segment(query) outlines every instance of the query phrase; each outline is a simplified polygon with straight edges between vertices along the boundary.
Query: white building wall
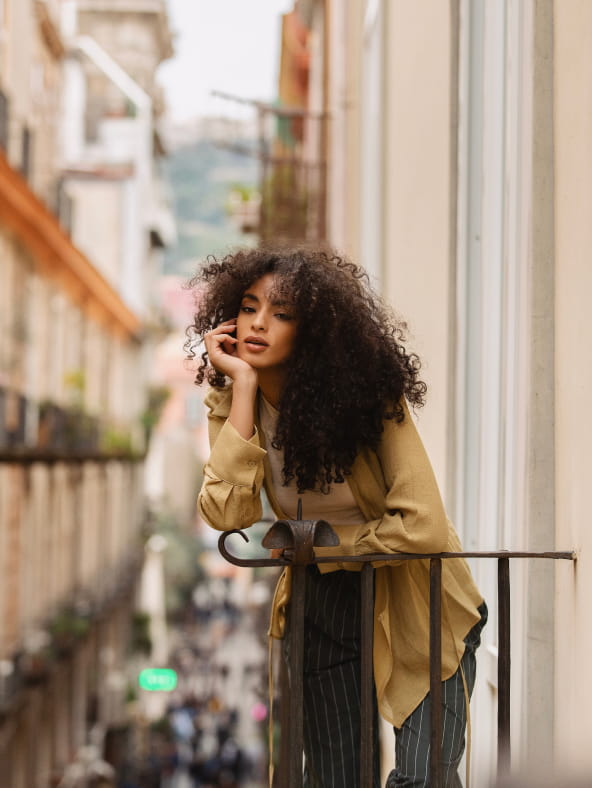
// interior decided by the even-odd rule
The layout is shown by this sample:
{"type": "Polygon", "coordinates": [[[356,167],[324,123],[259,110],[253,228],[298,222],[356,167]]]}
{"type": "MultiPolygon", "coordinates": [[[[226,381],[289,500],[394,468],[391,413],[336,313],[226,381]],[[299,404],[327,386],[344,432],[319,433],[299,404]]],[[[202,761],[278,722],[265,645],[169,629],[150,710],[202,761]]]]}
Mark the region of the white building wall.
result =
{"type": "MultiPolygon", "coordinates": [[[[419,417],[420,429],[441,487],[446,497],[446,475],[450,348],[448,338],[448,315],[451,280],[449,253],[451,228],[449,219],[450,203],[449,159],[450,151],[450,17],[448,4],[435,4],[426,0],[409,3],[404,0],[394,0],[384,4],[384,109],[380,165],[383,170],[383,245],[381,251],[384,292],[396,310],[407,320],[409,327],[409,345],[423,360],[422,376],[429,386],[429,403],[419,417]]],[[[375,227],[376,217],[368,217],[367,234],[375,227]]]]}
{"type": "Polygon", "coordinates": [[[592,266],[590,256],[592,245],[592,95],[591,89],[592,5],[584,0],[555,0],[554,5],[554,37],[555,221],[555,299],[556,461],[555,468],[557,547],[563,549],[575,546],[579,554],[576,567],[563,563],[557,568],[555,692],[556,702],[555,739],[559,774],[571,770],[580,774],[586,785],[592,774],[592,753],[589,743],[589,709],[592,704],[589,664],[592,645],[590,601],[592,597],[592,530],[590,526],[590,447],[592,443],[592,416],[590,408],[592,321],[589,298],[592,291],[592,266]]]}
{"type": "MultiPolygon", "coordinates": [[[[466,548],[554,549],[553,325],[553,184],[549,172],[552,155],[552,92],[552,21],[548,4],[501,2],[460,2],[461,36],[457,306],[458,319],[456,453],[456,520],[462,526],[466,548]]],[[[552,689],[554,638],[554,565],[548,561],[513,562],[512,573],[512,746],[515,766],[536,764],[542,771],[552,767],[555,704],[552,689]]],[[[478,731],[476,767],[492,771],[495,757],[496,672],[497,664],[495,564],[481,561],[474,567],[478,582],[490,604],[491,617],[480,658],[481,676],[473,703],[478,731]]]]}
{"type": "Polygon", "coordinates": [[[359,222],[360,226],[359,241],[359,252],[360,262],[368,272],[377,287],[382,287],[384,282],[384,263],[382,254],[384,241],[384,192],[386,176],[383,169],[383,147],[384,121],[383,74],[385,61],[384,46],[385,35],[383,1],[365,3],[362,25],[360,91],[360,181],[359,222]]]}
{"type": "MultiPolygon", "coordinates": [[[[413,346],[424,360],[424,374],[430,388],[428,405],[420,415],[419,426],[447,502],[466,549],[510,548],[553,549],[554,505],[553,478],[553,343],[548,339],[554,302],[552,228],[553,182],[548,176],[553,134],[549,118],[552,76],[550,3],[474,0],[448,4],[367,1],[361,49],[361,90],[359,106],[361,187],[357,204],[360,226],[360,258],[410,325],[413,346]]],[[[554,565],[518,562],[512,568],[513,745],[516,764],[535,761],[546,769],[552,761],[556,703],[552,690],[554,635],[554,565]]],[[[478,784],[493,773],[496,753],[497,669],[496,563],[474,562],[474,573],[491,609],[479,660],[479,684],[475,694],[473,772],[478,784]]]]}
{"type": "MultiPolygon", "coordinates": [[[[75,205],[75,220],[73,224],[72,240],[77,245],[115,289],[121,290],[124,252],[122,245],[125,215],[123,210],[126,184],[126,180],[104,179],[88,178],[69,178],[68,192],[75,205]]],[[[132,231],[137,233],[137,227],[132,226],[132,231]]]]}

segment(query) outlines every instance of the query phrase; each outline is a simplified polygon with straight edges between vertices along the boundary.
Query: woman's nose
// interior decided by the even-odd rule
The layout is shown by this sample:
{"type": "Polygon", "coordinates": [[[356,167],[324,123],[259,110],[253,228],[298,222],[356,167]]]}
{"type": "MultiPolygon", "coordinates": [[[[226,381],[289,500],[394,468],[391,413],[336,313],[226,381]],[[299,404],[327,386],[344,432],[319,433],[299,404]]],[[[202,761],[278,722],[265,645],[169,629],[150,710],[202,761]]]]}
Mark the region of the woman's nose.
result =
{"type": "Polygon", "coordinates": [[[252,324],[253,329],[258,331],[265,330],[265,317],[261,311],[256,311],[258,312],[253,313],[253,317],[252,324]]]}

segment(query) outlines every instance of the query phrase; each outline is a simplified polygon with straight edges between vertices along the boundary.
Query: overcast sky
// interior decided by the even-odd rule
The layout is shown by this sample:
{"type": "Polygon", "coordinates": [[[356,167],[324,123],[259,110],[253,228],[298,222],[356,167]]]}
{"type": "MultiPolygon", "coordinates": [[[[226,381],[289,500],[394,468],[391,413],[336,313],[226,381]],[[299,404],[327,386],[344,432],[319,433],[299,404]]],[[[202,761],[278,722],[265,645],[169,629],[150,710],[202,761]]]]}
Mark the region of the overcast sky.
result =
{"type": "Polygon", "coordinates": [[[278,59],[280,36],[280,15],[293,8],[293,0],[167,0],[171,28],[175,36],[175,57],[160,66],[158,77],[166,92],[169,117],[174,121],[182,121],[200,115],[234,114],[244,117],[246,111],[239,106],[210,97],[211,90],[218,90],[250,98],[273,100],[276,94],[278,59]]]}

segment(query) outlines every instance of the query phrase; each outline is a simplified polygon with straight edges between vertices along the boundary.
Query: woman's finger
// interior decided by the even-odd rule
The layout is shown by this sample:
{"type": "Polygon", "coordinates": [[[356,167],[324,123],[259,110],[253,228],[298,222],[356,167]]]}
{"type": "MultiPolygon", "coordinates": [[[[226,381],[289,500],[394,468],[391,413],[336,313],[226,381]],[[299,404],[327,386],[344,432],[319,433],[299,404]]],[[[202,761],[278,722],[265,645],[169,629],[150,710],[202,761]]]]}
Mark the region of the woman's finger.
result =
{"type": "Polygon", "coordinates": [[[235,344],[239,341],[237,339],[229,334],[225,333],[221,333],[217,334],[210,333],[210,334],[205,335],[205,344],[209,351],[221,346],[228,342],[231,344],[235,344]]]}
{"type": "Polygon", "coordinates": [[[235,321],[226,321],[226,323],[223,323],[217,326],[210,331],[204,334],[204,340],[207,345],[208,339],[215,338],[221,335],[233,333],[236,329],[236,325],[235,321]]]}
{"type": "Polygon", "coordinates": [[[234,355],[235,350],[235,346],[238,341],[236,338],[225,335],[221,336],[225,337],[219,345],[225,353],[234,355]]]}
{"type": "Polygon", "coordinates": [[[236,320],[228,320],[230,321],[225,321],[221,323],[209,332],[211,334],[213,333],[228,332],[229,329],[232,330],[236,329],[236,320]]]}

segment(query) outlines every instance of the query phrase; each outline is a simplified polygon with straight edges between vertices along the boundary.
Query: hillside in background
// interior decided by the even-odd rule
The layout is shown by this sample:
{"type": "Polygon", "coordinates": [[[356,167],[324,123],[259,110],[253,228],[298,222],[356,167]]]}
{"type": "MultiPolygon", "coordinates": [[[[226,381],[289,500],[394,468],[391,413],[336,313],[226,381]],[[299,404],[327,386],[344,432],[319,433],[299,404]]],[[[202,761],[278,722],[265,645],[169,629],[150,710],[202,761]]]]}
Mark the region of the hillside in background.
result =
{"type": "Polygon", "coordinates": [[[174,214],[177,223],[178,243],[165,253],[164,274],[189,275],[194,269],[197,262],[209,254],[220,254],[232,246],[248,244],[254,242],[235,228],[227,213],[226,206],[231,188],[237,185],[252,187],[256,185],[258,176],[257,159],[218,146],[209,139],[200,139],[193,143],[183,145],[171,151],[165,163],[165,172],[170,184],[174,214]]]}

